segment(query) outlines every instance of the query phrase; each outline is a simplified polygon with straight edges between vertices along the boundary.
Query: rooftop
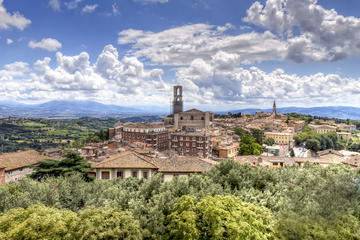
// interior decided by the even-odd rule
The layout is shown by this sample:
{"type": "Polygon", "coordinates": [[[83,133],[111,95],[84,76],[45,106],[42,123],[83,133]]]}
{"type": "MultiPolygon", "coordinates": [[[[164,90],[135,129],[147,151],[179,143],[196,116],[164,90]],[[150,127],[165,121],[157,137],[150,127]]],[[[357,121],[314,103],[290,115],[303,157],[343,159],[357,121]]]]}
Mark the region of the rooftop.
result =
{"type": "Polygon", "coordinates": [[[41,155],[40,153],[34,150],[28,150],[26,151],[20,151],[11,153],[7,153],[0,155],[0,166],[3,166],[5,169],[5,171],[8,171],[24,167],[31,166],[38,163],[42,160],[48,159],[49,157],[41,155]]]}

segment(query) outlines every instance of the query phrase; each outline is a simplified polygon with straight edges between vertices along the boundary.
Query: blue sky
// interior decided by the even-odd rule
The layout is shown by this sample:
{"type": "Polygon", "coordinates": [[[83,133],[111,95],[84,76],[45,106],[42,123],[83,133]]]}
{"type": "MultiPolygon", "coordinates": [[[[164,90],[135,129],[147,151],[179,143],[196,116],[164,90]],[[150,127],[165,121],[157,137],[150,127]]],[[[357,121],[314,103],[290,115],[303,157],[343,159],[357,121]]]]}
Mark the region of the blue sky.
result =
{"type": "Polygon", "coordinates": [[[360,69],[358,65],[360,58],[360,2],[356,0],[337,1],[333,0],[265,0],[261,1],[245,0],[101,0],[0,0],[0,83],[1,99],[28,103],[43,102],[55,99],[85,99],[121,105],[152,105],[167,108],[171,94],[172,85],[181,83],[184,87],[185,106],[212,110],[254,107],[271,107],[272,100],[276,99],[279,106],[318,106],[339,105],[358,106],[360,102],[360,69]]]}

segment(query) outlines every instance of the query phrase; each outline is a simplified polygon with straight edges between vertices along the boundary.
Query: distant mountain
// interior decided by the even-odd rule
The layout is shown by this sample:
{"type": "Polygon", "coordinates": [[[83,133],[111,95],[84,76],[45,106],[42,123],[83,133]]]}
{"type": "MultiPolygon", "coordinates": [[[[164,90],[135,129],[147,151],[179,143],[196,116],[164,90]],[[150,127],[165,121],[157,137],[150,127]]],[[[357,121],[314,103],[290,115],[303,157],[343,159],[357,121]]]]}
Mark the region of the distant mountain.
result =
{"type": "MultiPolygon", "coordinates": [[[[293,107],[277,108],[277,112],[280,113],[292,113],[297,112],[295,113],[310,115],[315,116],[319,116],[332,118],[347,119],[359,120],[360,118],[360,108],[355,107],[337,106],[330,106],[326,107],[319,107],[307,108],[293,107]]],[[[220,113],[225,114],[229,112],[236,113],[240,112],[242,113],[251,114],[255,114],[256,111],[272,112],[272,109],[257,109],[254,108],[250,109],[232,110],[224,112],[220,112],[220,113]]]]}
{"type": "Polygon", "coordinates": [[[80,117],[86,116],[93,117],[116,116],[122,115],[143,114],[147,114],[144,110],[135,108],[113,105],[108,105],[93,101],[60,101],[56,100],[40,104],[24,104],[9,102],[0,102],[0,115],[3,116],[33,117],[63,118],[80,117]]]}

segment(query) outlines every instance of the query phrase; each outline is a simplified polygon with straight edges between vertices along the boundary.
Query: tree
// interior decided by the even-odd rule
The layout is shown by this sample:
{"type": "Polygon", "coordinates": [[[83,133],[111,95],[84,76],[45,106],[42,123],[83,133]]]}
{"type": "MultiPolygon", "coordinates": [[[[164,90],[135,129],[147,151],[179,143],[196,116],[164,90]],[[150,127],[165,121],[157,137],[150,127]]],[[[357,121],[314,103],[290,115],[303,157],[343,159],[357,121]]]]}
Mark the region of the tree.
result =
{"type": "Polygon", "coordinates": [[[266,138],[265,143],[265,144],[269,146],[273,146],[275,144],[275,140],[272,138],[266,138]]]}
{"type": "Polygon", "coordinates": [[[90,180],[87,174],[90,168],[90,164],[77,152],[71,151],[67,151],[64,153],[64,157],[61,161],[51,160],[52,159],[42,161],[37,164],[33,166],[34,172],[30,176],[31,178],[39,180],[52,176],[56,177],[74,174],[81,174],[85,179],[90,180]]]}
{"type": "Polygon", "coordinates": [[[196,204],[194,204],[194,197],[186,196],[181,197],[175,205],[175,211],[168,216],[169,223],[168,228],[170,234],[170,238],[179,239],[211,239],[215,240],[228,239],[274,239],[275,234],[274,227],[275,222],[271,213],[268,209],[260,207],[250,203],[243,202],[239,197],[231,196],[220,196],[218,195],[213,197],[209,196],[202,199],[196,204]]]}
{"type": "Polygon", "coordinates": [[[0,239],[14,240],[19,239],[37,239],[41,240],[50,239],[70,239],[68,240],[74,239],[73,233],[70,229],[75,229],[79,224],[78,218],[74,212],[67,210],[60,210],[39,205],[32,205],[26,209],[20,208],[11,209],[9,212],[0,216],[0,239]]]}
{"type": "Polygon", "coordinates": [[[241,137],[241,143],[239,151],[240,155],[260,155],[263,151],[263,150],[260,144],[257,143],[255,138],[248,134],[244,133],[241,137]]]}
{"type": "Polygon", "coordinates": [[[321,146],[320,147],[320,142],[316,139],[308,139],[307,141],[306,139],[305,147],[308,149],[315,151],[319,151],[321,146]]]}
{"type": "Polygon", "coordinates": [[[261,145],[263,144],[263,139],[264,133],[263,131],[258,129],[252,128],[251,131],[251,135],[255,138],[257,143],[261,145]]]}
{"type": "Polygon", "coordinates": [[[128,212],[106,207],[99,208],[89,207],[79,212],[80,224],[77,230],[77,234],[78,239],[94,240],[101,239],[116,239],[133,240],[142,239],[140,228],[139,221],[134,219],[134,217],[128,212]]]}

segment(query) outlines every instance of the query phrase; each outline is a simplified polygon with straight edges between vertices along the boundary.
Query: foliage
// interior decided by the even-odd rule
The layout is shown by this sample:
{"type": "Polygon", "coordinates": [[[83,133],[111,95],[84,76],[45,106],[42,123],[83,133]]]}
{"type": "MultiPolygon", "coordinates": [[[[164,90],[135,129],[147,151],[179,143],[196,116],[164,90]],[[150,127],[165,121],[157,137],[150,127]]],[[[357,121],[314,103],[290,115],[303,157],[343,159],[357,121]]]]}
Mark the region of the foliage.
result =
{"type": "Polygon", "coordinates": [[[211,239],[215,240],[220,239],[274,239],[274,218],[269,210],[250,203],[243,202],[240,198],[233,196],[220,196],[218,195],[213,197],[209,196],[202,199],[196,204],[194,204],[194,197],[184,196],[175,204],[174,212],[168,216],[169,222],[168,228],[170,232],[170,239],[211,239]]]}
{"type": "Polygon", "coordinates": [[[141,233],[138,221],[129,213],[110,208],[100,208],[96,209],[92,207],[84,209],[77,214],[69,210],[61,210],[54,208],[46,207],[42,205],[32,205],[25,209],[21,208],[15,208],[0,217],[0,239],[6,239],[10,240],[21,239],[37,240],[48,239],[90,239],[133,239],[131,240],[141,239],[141,233]]]}
{"type": "MultiPolygon", "coordinates": [[[[21,216],[28,216],[24,212],[36,205],[41,204],[57,212],[45,215],[50,217],[70,210],[76,213],[76,218],[81,219],[82,224],[76,224],[77,228],[72,228],[71,232],[91,233],[97,226],[97,236],[109,236],[114,233],[118,234],[131,233],[132,239],[137,239],[139,232],[142,239],[202,239],[214,236],[221,239],[232,231],[228,237],[240,235],[249,228],[249,237],[256,232],[268,232],[270,236],[274,231],[279,239],[327,239],[353,239],[359,239],[358,233],[360,214],[360,172],[356,169],[339,165],[332,165],[326,168],[308,163],[301,170],[296,166],[268,169],[247,164],[241,165],[233,160],[224,160],[205,173],[187,177],[176,177],[171,181],[163,182],[162,174],[158,174],[147,180],[142,180],[134,178],[87,182],[79,175],[48,177],[40,181],[25,179],[15,183],[0,185],[0,219],[6,219],[6,224],[0,223],[1,234],[9,234],[7,226],[23,226],[18,220],[10,221],[7,215],[16,209],[21,216]],[[265,226],[274,230],[268,231],[261,227],[266,218],[270,222],[265,226]],[[106,229],[98,222],[102,222],[108,226],[122,226],[106,229]],[[125,220],[129,226],[122,225],[125,220]],[[243,224],[238,228],[239,223],[243,224]]],[[[59,225],[72,225],[72,220],[67,220],[59,225]]],[[[56,239],[56,230],[52,231],[55,235],[52,239],[56,239]]]]}
{"type": "Polygon", "coordinates": [[[255,138],[257,143],[261,145],[263,144],[264,131],[263,133],[263,131],[258,129],[252,128],[251,131],[251,135],[255,138]]]}
{"type": "Polygon", "coordinates": [[[73,232],[69,229],[74,229],[79,223],[76,213],[66,210],[60,210],[39,205],[32,205],[26,209],[16,208],[11,210],[5,214],[0,216],[0,239],[16,240],[19,239],[38,240],[53,239],[57,240],[68,239],[73,239],[73,232]]]}
{"type": "Polygon", "coordinates": [[[250,135],[245,133],[246,134],[242,134],[241,139],[241,143],[239,151],[240,156],[241,155],[259,155],[264,152],[260,144],[256,142],[256,139],[250,135]]]}
{"type": "Polygon", "coordinates": [[[275,140],[272,138],[266,138],[265,143],[265,144],[269,146],[273,146],[275,144],[275,140]]]}
{"type": "Polygon", "coordinates": [[[79,212],[79,217],[80,223],[76,234],[79,239],[93,240],[104,239],[119,239],[130,240],[142,239],[139,222],[136,220],[134,218],[130,213],[111,208],[106,207],[98,208],[91,207],[83,210],[79,212]]]}
{"type": "Polygon", "coordinates": [[[296,144],[298,145],[302,143],[305,143],[305,147],[314,151],[324,150],[329,149],[334,149],[339,150],[344,148],[345,144],[343,140],[341,140],[335,132],[331,132],[323,134],[317,134],[306,126],[301,133],[297,134],[294,138],[296,144]]]}
{"type": "Polygon", "coordinates": [[[52,176],[54,177],[63,176],[74,174],[81,174],[84,178],[89,180],[87,174],[90,169],[90,165],[78,152],[70,151],[65,151],[63,159],[59,161],[55,160],[50,160],[52,159],[42,161],[37,164],[33,166],[34,172],[30,176],[31,178],[39,180],[52,176]]]}

